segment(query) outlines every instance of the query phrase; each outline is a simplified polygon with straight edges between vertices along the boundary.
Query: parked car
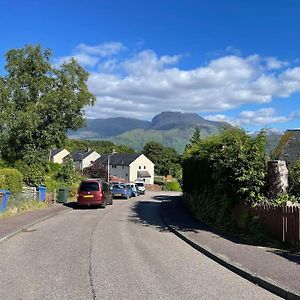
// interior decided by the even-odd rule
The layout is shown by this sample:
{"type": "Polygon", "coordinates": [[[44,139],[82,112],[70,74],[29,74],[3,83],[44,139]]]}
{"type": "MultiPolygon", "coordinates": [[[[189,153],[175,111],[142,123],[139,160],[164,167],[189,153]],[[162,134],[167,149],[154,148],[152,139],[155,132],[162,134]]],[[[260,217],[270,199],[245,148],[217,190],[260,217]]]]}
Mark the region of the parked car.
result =
{"type": "Polygon", "coordinates": [[[137,186],[140,193],[141,194],[145,194],[145,185],[144,181],[135,181],[135,183],[137,186]]]}
{"type": "Polygon", "coordinates": [[[130,189],[132,197],[135,197],[139,195],[138,187],[133,183],[129,183],[125,185],[128,187],[126,188],[130,189]]]}
{"type": "Polygon", "coordinates": [[[113,198],[115,198],[119,197],[129,199],[131,196],[131,191],[128,189],[127,188],[125,184],[113,184],[111,187],[111,191],[113,198]]]}
{"type": "Polygon", "coordinates": [[[87,206],[93,205],[100,206],[104,208],[105,208],[107,204],[113,204],[113,198],[108,184],[100,179],[88,179],[86,180],[82,180],[80,184],[78,189],[77,204],[80,205],[89,205],[87,206]]]}

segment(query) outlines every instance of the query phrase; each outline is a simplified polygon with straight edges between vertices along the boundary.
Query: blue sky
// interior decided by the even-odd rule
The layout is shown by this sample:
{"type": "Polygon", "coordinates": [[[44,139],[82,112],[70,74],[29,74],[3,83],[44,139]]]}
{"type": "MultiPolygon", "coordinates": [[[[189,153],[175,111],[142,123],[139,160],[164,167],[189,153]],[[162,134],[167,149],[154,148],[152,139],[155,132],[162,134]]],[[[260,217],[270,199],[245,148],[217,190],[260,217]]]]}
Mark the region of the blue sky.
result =
{"type": "Polygon", "coordinates": [[[0,73],[4,74],[4,55],[9,49],[22,47],[26,44],[38,44],[53,50],[53,64],[57,65],[73,56],[91,73],[88,83],[90,89],[97,97],[96,106],[87,108],[86,113],[88,117],[99,118],[122,116],[149,120],[157,113],[168,110],[172,111],[193,112],[213,120],[226,120],[252,131],[267,127],[282,129],[299,128],[300,105],[300,0],[249,1],[227,0],[228,1],[200,0],[178,1],[174,0],[124,1],[117,0],[103,1],[66,1],[0,0],[0,26],[1,30],[0,57],[0,73]]]}

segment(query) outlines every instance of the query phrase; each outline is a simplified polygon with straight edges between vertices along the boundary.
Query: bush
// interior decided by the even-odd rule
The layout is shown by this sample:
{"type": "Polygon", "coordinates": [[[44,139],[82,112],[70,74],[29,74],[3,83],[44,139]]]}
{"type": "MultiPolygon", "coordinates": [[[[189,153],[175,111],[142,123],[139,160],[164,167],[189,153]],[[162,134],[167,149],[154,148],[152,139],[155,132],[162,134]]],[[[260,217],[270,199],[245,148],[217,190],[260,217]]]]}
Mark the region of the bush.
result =
{"type": "Polygon", "coordinates": [[[163,190],[166,191],[172,191],[181,192],[181,188],[180,184],[176,181],[171,181],[173,182],[165,182],[163,186],[163,190]]]}
{"type": "Polygon", "coordinates": [[[80,177],[75,168],[72,160],[71,159],[67,159],[61,168],[57,173],[56,177],[55,178],[57,181],[62,182],[65,184],[69,185],[79,180],[77,179],[80,177]]]}
{"type": "Polygon", "coordinates": [[[0,188],[9,190],[13,193],[18,193],[22,191],[23,176],[22,175],[18,170],[10,168],[3,168],[5,169],[0,169],[0,188]]]}
{"type": "Polygon", "coordinates": [[[194,147],[190,147],[184,156],[183,167],[183,190],[190,195],[192,200],[188,202],[190,209],[205,222],[222,225],[226,225],[230,223],[231,213],[231,209],[235,203],[243,203],[252,205],[256,205],[265,199],[262,195],[265,184],[266,167],[265,144],[265,137],[263,133],[259,134],[256,138],[253,138],[244,131],[240,129],[232,128],[228,128],[219,135],[210,137],[204,140],[200,140],[194,147]]]}
{"type": "Polygon", "coordinates": [[[48,193],[49,192],[53,192],[57,190],[62,184],[62,183],[58,181],[51,177],[52,176],[47,175],[46,177],[45,175],[45,179],[44,183],[47,188],[48,193]]]}
{"type": "Polygon", "coordinates": [[[26,185],[35,187],[44,184],[45,174],[45,167],[39,163],[35,163],[28,165],[25,163],[21,161],[16,161],[15,166],[23,175],[23,180],[26,185]]]}
{"type": "Polygon", "coordinates": [[[298,160],[290,167],[289,172],[289,191],[293,196],[300,197],[300,160],[298,160]]]}
{"type": "Polygon", "coordinates": [[[69,191],[68,196],[71,198],[75,198],[77,194],[78,190],[79,184],[73,183],[75,184],[73,184],[69,187],[69,191]]]}

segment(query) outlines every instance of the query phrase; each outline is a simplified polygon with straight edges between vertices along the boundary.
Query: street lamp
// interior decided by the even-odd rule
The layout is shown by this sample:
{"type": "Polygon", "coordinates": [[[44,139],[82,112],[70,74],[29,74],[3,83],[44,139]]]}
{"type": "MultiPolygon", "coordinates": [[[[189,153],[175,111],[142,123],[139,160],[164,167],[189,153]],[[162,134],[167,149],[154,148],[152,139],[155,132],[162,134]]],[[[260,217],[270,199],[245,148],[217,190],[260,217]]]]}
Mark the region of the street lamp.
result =
{"type": "Polygon", "coordinates": [[[110,153],[108,154],[107,165],[107,181],[109,185],[110,180],[109,175],[110,177],[110,156],[111,156],[116,153],[118,153],[113,149],[112,153],[110,153]]]}

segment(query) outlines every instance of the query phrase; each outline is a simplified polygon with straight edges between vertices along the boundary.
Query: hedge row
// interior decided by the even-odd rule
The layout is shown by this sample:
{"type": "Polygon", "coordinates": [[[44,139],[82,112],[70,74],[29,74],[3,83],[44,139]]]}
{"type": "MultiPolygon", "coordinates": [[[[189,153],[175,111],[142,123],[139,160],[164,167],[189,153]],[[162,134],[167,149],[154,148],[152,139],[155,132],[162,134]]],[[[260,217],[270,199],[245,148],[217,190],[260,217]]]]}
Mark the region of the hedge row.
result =
{"type": "Polygon", "coordinates": [[[230,212],[235,203],[241,202],[253,205],[263,200],[263,190],[265,182],[266,167],[265,146],[265,138],[262,133],[254,139],[244,131],[239,129],[230,128],[223,131],[220,135],[211,137],[197,142],[197,144],[191,146],[185,156],[183,164],[183,191],[190,196],[186,202],[193,212],[205,222],[217,224],[225,224],[230,222],[230,212]]]}
{"type": "Polygon", "coordinates": [[[13,193],[18,193],[22,191],[23,176],[18,170],[10,168],[2,168],[4,169],[0,169],[0,188],[9,190],[13,193]]]}

